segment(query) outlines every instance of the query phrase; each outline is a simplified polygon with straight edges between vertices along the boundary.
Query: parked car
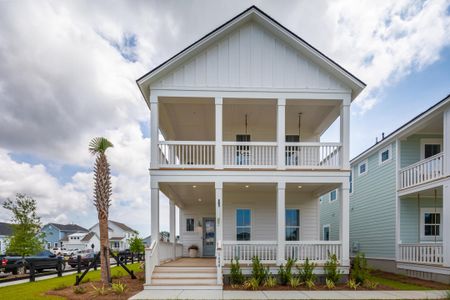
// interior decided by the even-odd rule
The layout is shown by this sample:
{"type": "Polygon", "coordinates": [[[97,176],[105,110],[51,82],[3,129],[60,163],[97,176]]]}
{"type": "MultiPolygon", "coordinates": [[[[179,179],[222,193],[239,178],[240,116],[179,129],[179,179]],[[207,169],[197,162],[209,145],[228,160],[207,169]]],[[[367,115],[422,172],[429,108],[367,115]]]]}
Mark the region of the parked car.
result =
{"type": "Polygon", "coordinates": [[[62,251],[62,255],[65,256],[70,256],[78,252],[80,250],[77,248],[75,249],[67,249],[66,251],[66,249],[62,251]]]}
{"type": "Polygon", "coordinates": [[[61,269],[64,270],[65,268],[65,263],[62,257],[57,256],[49,250],[44,250],[33,256],[21,257],[23,256],[6,256],[2,258],[1,263],[4,272],[12,272],[14,275],[19,274],[24,274],[28,268],[29,269],[32,263],[37,272],[41,272],[46,269],[53,269],[58,270],[58,265],[61,265],[61,269]]]}
{"type": "MultiPolygon", "coordinates": [[[[82,266],[87,267],[94,259],[97,253],[91,252],[87,253],[85,253],[80,255],[81,259],[81,261],[80,261],[82,266]]],[[[78,255],[73,255],[68,259],[67,263],[73,268],[77,267],[78,261],[78,255]]],[[[97,261],[97,265],[101,264],[100,263],[100,256],[98,256],[97,261]]]]}

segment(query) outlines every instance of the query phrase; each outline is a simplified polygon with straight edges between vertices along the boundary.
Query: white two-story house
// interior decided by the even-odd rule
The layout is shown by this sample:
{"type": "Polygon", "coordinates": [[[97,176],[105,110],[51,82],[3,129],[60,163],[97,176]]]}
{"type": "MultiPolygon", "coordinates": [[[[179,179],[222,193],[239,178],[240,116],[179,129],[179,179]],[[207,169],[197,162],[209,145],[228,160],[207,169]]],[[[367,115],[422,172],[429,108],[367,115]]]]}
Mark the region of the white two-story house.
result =
{"type": "MultiPolygon", "coordinates": [[[[130,239],[137,237],[138,235],[137,231],[123,223],[111,220],[108,220],[108,230],[110,246],[111,250],[116,251],[120,251],[124,250],[129,249],[130,245],[130,239]]],[[[95,233],[99,238],[100,236],[99,224],[97,223],[89,229],[89,231],[95,233]]]]}
{"type": "MultiPolygon", "coordinates": [[[[190,246],[197,246],[200,258],[213,258],[211,267],[217,271],[214,280],[177,281],[182,285],[215,283],[220,289],[223,276],[228,274],[230,260],[237,257],[242,264],[250,264],[253,256],[258,256],[262,262],[274,267],[293,257],[299,264],[307,258],[317,263],[319,272],[329,253],[337,255],[343,270],[348,273],[349,259],[349,125],[351,103],[366,85],[329,58],[260,10],[253,6],[222,25],[140,78],[137,83],[150,110],[151,128],[151,236],[159,236],[160,226],[159,193],[164,193],[170,200],[170,244],[153,239],[151,247],[147,249],[146,272],[146,288],[172,288],[174,283],[157,271],[166,260],[188,256],[190,246]],[[320,241],[319,196],[336,188],[341,198],[341,230],[338,241],[320,241]],[[341,135],[332,142],[321,142],[321,135],[338,119],[341,135]],[[180,244],[175,244],[175,205],[180,209],[180,244]]],[[[198,260],[198,266],[205,266],[202,260],[198,260]]]]}

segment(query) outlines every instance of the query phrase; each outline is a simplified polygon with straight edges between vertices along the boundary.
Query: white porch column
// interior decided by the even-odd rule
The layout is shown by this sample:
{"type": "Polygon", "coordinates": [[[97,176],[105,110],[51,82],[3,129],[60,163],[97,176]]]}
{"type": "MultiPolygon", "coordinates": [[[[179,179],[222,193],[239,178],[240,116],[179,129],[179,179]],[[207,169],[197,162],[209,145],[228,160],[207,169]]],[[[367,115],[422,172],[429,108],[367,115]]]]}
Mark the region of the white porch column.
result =
{"type": "Polygon", "coordinates": [[[223,128],[223,119],[222,121],[223,116],[222,111],[223,113],[223,98],[221,97],[216,97],[215,100],[215,140],[216,138],[215,147],[215,169],[223,169],[223,149],[222,145],[223,133],[222,126],[223,128]]]}
{"type": "Polygon", "coordinates": [[[151,113],[150,117],[151,125],[151,130],[150,134],[151,142],[150,152],[151,150],[150,163],[150,169],[156,169],[159,167],[159,163],[158,159],[159,153],[158,145],[159,139],[159,130],[158,101],[158,97],[151,95],[150,98],[150,107],[151,113]]]}
{"type": "Polygon", "coordinates": [[[170,232],[170,242],[172,243],[173,249],[173,259],[176,259],[176,219],[175,208],[175,204],[173,201],[169,201],[169,212],[170,232]]]}
{"type": "Polygon", "coordinates": [[[444,263],[442,264],[446,267],[450,267],[450,178],[444,182],[443,187],[443,224],[442,228],[443,246],[443,257],[444,263]]]}
{"type": "Polygon", "coordinates": [[[342,244],[341,266],[350,266],[349,255],[349,197],[349,183],[346,179],[342,184],[340,190],[339,200],[341,213],[340,214],[340,240],[342,244]]]}
{"type": "Polygon", "coordinates": [[[278,144],[277,153],[277,169],[280,170],[284,170],[285,168],[285,111],[286,99],[284,98],[279,98],[277,102],[277,146],[278,144]]]}
{"type": "Polygon", "coordinates": [[[277,204],[276,208],[277,216],[277,265],[283,264],[285,259],[285,194],[286,182],[279,182],[277,185],[277,204]]]}
{"type": "Polygon", "coordinates": [[[216,206],[215,204],[216,220],[216,242],[217,246],[216,249],[222,247],[223,233],[223,182],[219,181],[215,181],[215,200],[216,206]]]}
{"type": "Polygon", "coordinates": [[[340,150],[341,156],[340,154],[342,169],[346,170],[350,169],[349,157],[350,139],[350,98],[344,99],[341,105],[340,120],[340,142],[342,145],[341,152],[340,150]]]}
{"type": "Polygon", "coordinates": [[[444,110],[443,117],[443,141],[444,161],[444,173],[447,177],[448,176],[450,175],[450,108],[447,108],[445,112],[444,110]]]}
{"type": "Polygon", "coordinates": [[[154,240],[158,242],[159,240],[159,234],[160,230],[159,225],[159,187],[158,182],[152,182],[151,187],[151,237],[152,241],[154,240]]]}
{"type": "Polygon", "coordinates": [[[398,191],[400,183],[399,178],[399,171],[401,166],[400,161],[401,146],[401,142],[400,139],[396,139],[396,152],[395,156],[396,164],[395,174],[396,182],[396,192],[395,199],[396,203],[395,208],[396,219],[395,228],[395,254],[397,262],[400,258],[400,251],[399,247],[401,236],[401,200],[399,196],[397,191],[398,191]]]}

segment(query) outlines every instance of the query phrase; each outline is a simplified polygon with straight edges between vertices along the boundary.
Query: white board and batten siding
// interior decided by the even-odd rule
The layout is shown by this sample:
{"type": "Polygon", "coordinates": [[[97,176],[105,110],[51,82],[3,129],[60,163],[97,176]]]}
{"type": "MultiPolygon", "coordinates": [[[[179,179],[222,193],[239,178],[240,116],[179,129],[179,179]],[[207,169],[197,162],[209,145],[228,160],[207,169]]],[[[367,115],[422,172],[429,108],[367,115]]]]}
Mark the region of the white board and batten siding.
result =
{"type": "Polygon", "coordinates": [[[349,93],[350,89],[323,68],[309,59],[299,51],[255,22],[248,22],[228,34],[202,51],[194,54],[190,60],[174,69],[151,84],[151,89],[203,88],[243,88],[306,89],[326,90],[349,93]]]}

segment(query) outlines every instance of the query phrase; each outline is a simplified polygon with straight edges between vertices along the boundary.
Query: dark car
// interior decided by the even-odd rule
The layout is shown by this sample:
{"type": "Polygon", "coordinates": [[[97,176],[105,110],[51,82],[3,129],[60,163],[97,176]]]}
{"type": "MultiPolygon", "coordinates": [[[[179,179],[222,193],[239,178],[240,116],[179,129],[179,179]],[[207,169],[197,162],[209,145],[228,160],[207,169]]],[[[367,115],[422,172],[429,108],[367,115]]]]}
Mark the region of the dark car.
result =
{"type": "MultiPolygon", "coordinates": [[[[80,262],[83,267],[87,267],[94,259],[96,255],[96,253],[92,252],[90,253],[85,253],[87,254],[80,255],[80,262]]],[[[73,255],[69,258],[67,263],[73,268],[77,267],[78,261],[78,255],[73,255]]],[[[100,257],[99,255],[96,261],[98,266],[100,263],[100,257]]]]}
{"type": "Polygon", "coordinates": [[[24,257],[20,256],[6,256],[2,258],[1,263],[4,272],[12,272],[14,275],[19,274],[23,274],[33,265],[35,270],[38,272],[41,272],[46,269],[53,269],[58,270],[58,267],[61,266],[61,270],[64,270],[65,264],[63,258],[57,256],[48,250],[44,250],[33,256],[28,256],[24,257]]]}

